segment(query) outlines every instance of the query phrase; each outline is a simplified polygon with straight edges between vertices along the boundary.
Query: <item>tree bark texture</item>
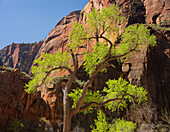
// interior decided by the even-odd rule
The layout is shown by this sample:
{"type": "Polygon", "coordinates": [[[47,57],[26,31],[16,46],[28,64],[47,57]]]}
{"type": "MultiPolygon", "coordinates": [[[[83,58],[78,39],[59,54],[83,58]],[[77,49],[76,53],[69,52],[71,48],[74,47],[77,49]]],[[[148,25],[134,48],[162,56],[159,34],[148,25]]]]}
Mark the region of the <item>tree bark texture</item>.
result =
{"type": "Polygon", "coordinates": [[[64,112],[63,127],[63,132],[71,132],[71,123],[72,119],[71,112],[71,106],[70,102],[71,102],[69,97],[68,96],[69,93],[67,87],[64,92],[63,103],[64,103],[63,108],[64,112]]]}

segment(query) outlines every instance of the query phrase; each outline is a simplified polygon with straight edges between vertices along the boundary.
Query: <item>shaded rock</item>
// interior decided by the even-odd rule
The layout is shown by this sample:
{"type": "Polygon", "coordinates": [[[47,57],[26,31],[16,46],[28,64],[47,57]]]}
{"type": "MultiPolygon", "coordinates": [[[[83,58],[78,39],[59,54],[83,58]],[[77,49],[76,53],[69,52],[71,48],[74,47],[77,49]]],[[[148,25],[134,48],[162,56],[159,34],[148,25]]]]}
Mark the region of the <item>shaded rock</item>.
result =
{"type": "Polygon", "coordinates": [[[131,64],[130,70],[127,77],[131,84],[142,86],[147,89],[149,98],[149,101],[158,105],[163,108],[165,107],[170,110],[170,101],[169,103],[170,97],[169,95],[170,91],[170,81],[169,83],[170,77],[170,71],[169,66],[170,68],[170,63],[169,59],[170,59],[169,53],[170,49],[170,41],[168,40],[170,33],[169,31],[155,31],[157,30],[153,31],[157,38],[158,45],[154,47],[152,47],[150,52],[147,52],[147,49],[146,49],[130,58],[125,62],[131,64]]]}
{"type": "Polygon", "coordinates": [[[150,24],[154,24],[153,23],[155,24],[167,26],[170,26],[170,1],[168,0],[145,0],[144,3],[146,10],[146,22],[150,24]]]}
{"type": "MultiPolygon", "coordinates": [[[[55,108],[56,104],[54,108],[50,107],[49,103],[41,98],[41,94],[39,92],[30,94],[26,93],[24,90],[25,83],[27,83],[31,79],[27,77],[26,78],[25,74],[21,73],[18,72],[17,74],[13,71],[8,68],[1,67],[0,74],[0,126],[7,124],[14,120],[18,119],[19,120],[23,119],[27,119],[33,122],[37,122],[42,117],[44,117],[52,122],[56,124],[56,122],[59,118],[58,116],[59,111],[55,108]]],[[[60,104],[60,106],[56,106],[60,108],[62,107],[62,106],[61,102],[56,99],[52,101],[54,102],[52,103],[60,102],[56,105],[60,104]]],[[[62,111],[62,109],[59,110],[62,111]]],[[[62,118],[61,116],[60,119],[62,118]]]]}

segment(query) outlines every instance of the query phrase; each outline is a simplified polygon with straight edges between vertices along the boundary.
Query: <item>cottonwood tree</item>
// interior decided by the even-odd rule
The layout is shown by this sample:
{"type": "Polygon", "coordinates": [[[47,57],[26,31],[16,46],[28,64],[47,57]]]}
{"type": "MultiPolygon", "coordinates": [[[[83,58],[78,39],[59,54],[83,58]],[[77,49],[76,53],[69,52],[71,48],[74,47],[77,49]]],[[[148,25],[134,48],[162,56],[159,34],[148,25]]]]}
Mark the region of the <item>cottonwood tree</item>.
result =
{"type": "Polygon", "coordinates": [[[96,107],[100,107],[104,106],[112,110],[118,108],[122,109],[127,106],[126,100],[130,101],[135,100],[139,103],[146,100],[146,92],[143,88],[130,85],[128,82],[124,82],[122,79],[116,80],[110,80],[107,82],[108,88],[104,88],[103,92],[107,93],[106,96],[102,96],[101,92],[93,90],[88,89],[92,83],[96,75],[100,72],[106,71],[109,66],[115,68],[114,64],[108,63],[114,60],[119,59],[123,60],[125,57],[133,55],[135,52],[139,52],[144,47],[153,46],[156,44],[156,40],[155,36],[151,35],[149,30],[141,24],[137,24],[131,25],[126,28],[124,32],[120,37],[119,33],[119,29],[124,20],[120,13],[119,8],[113,5],[100,11],[94,8],[90,14],[86,14],[86,18],[87,26],[85,26],[76,22],[73,26],[73,29],[70,34],[70,42],[67,46],[69,50],[65,50],[64,52],[59,51],[54,55],[46,53],[41,55],[41,57],[35,60],[34,64],[38,64],[32,67],[32,73],[34,74],[34,78],[26,85],[27,89],[26,90],[28,93],[36,91],[38,87],[42,86],[42,84],[48,83],[53,80],[50,75],[53,72],[57,72],[66,71],[69,73],[68,80],[63,91],[63,122],[64,126],[63,128],[63,132],[71,132],[71,125],[72,117],[79,112],[87,112],[96,107]],[[89,76],[88,80],[82,84],[82,86],[78,88],[72,85],[76,82],[76,74],[81,64],[79,60],[79,55],[82,55],[84,61],[83,66],[85,70],[89,76]],[[87,47],[89,43],[93,43],[94,45],[91,49],[87,48],[87,50],[83,52],[83,54],[78,53],[78,47],[87,47]],[[120,42],[117,41],[119,37],[120,42]]]}

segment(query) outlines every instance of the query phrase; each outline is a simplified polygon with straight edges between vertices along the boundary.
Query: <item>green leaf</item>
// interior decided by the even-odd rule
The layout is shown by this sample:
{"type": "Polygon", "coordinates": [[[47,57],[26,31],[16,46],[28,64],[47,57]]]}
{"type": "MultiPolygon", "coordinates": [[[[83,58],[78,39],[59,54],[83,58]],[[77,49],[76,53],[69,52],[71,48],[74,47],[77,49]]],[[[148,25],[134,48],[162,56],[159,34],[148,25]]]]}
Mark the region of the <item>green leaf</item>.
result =
{"type": "Polygon", "coordinates": [[[130,83],[126,81],[121,78],[117,79],[119,80],[110,80],[106,82],[106,83],[108,87],[107,89],[106,86],[103,90],[103,92],[107,93],[105,97],[104,96],[104,101],[105,101],[116,98],[122,98],[122,101],[118,100],[119,101],[114,101],[107,103],[109,104],[104,105],[109,109],[113,111],[116,111],[118,107],[118,109],[122,110],[127,107],[127,103],[130,102],[134,101],[134,100],[131,96],[135,97],[136,102],[139,104],[146,101],[147,99],[147,94],[146,90],[142,87],[138,87],[130,84],[130,83]]]}

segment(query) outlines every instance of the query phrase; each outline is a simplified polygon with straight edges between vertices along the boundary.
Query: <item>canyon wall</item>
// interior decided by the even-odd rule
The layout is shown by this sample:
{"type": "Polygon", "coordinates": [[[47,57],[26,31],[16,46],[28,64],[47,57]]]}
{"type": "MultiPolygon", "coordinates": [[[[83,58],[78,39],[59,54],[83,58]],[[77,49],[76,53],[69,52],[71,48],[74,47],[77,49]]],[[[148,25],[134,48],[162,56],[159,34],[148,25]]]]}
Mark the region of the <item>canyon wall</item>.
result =
{"type": "Polygon", "coordinates": [[[1,130],[2,132],[1,127],[11,123],[11,121],[17,120],[22,121],[22,122],[27,121],[27,126],[29,120],[30,124],[34,124],[35,123],[38,128],[38,123],[42,117],[44,117],[48,120],[50,120],[52,124],[56,124],[53,126],[57,127],[54,129],[60,129],[61,126],[57,125],[60,124],[55,122],[59,119],[62,120],[62,108],[62,91],[58,91],[51,93],[51,96],[49,93],[50,100],[46,101],[42,99],[41,94],[40,92],[36,92],[31,94],[26,93],[24,89],[25,85],[25,83],[28,83],[30,79],[27,74],[22,73],[16,70],[14,71],[13,72],[12,68],[1,66],[0,69],[0,132],[1,130]],[[55,97],[52,96],[54,93],[55,97]],[[55,106],[53,107],[50,106],[55,106]]]}
{"type": "Polygon", "coordinates": [[[0,65],[5,65],[13,68],[13,69],[17,68],[21,68],[19,69],[24,72],[29,73],[30,69],[32,65],[36,55],[40,48],[43,43],[43,41],[41,41],[37,43],[26,43],[16,44],[14,43],[8,46],[1,50],[0,51],[0,58],[1,62],[0,65]]]}
{"type": "MultiPolygon", "coordinates": [[[[94,7],[100,10],[104,7],[106,7],[114,3],[116,3],[120,8],[122,15],[126,17],[127,23],[122,26],[122,33],[126,26],[135,23],[140,23],[157,24],[166,27],[170,27],[170,16],[169,18],[170,10],[170,2],[167,0],[157,1],[159,0],[142,0],[144,1],[136,0],[89,0],[89,1],[82,11],[75,11],[64,17],[51,31],[46,39],[42,42],[35,44],[13,44],[5,48],[0,51],[0,58],[1,56],[0,64],[10,66],[15,69],[19,67],[23,71],[30,74],[30,68],[32,67],[34,59],[39,57],[41,54],[43,52],[55,54],[58,50],[63,51],[67,50],[69,48],[65,45],[69,43],[68,37],[70,32],[72,28],[73,22],[79,22],[86,25],[84,14],[84,12],[90,13],[94,7]]],[[[169,94],[170,92],[170,68],[170,30],[164,28],[158,27],[160,28],[154,28],[150,31],[155,34],[157,38],[157,47],[152,47],[150,52],[144,51],[137,54],[132,58],[129,58],[122,66],[116,62],[112,62],[117,65],[118,72],[114,71],[113,69],[109,69],[108,73],[104,74],[98,74],[93,83],[93,87],[97,88],[105,86],[105,81],[110,78],[117,78],[120,74],[124,74],[124,78],[128,80],[133,84],[140,86],[144,86],[147,90],[149,92],[148,96],[150,101],[155,103],[160,106],[169,108],[170,106],[169,102],[170,98],[169,94]],[[125,74],[121,69],[124,65],[128,65],[130,68],[125,74]]],[[[30,80],[27,78],[23,79],[21,73],[15,77],[15,72],[2,70],[0,73],[0,115],[3,115],[0,121],[3,122],[13,118],[22,118],[22,116],[37,118],[41,116],[44,116],[53,121],[58,119],[62,121],[62,86],[59,87],[53,86],[47,89],[43,88],[41,91],[41,96],[35,94],[27,95],[23,90],[24,84],[30,80]],[[46,105],[41,107],[40,103],[41,97],[44,99],[46,105]],[[11,84],[6,83],[11,81],[11,84]],[[21,116],[16,112],[21,113],[21,116]],[[9,90],[12,85],[11,91],[9,90]],[[31,104],[34,102],[36,104],[31,104]]],[[[81,79],[86,79],[86,75],[81,67],[76,75],[81,79]]],[[[80,62],[83,63],[83,61],[80,57],[80,62]]]]}

